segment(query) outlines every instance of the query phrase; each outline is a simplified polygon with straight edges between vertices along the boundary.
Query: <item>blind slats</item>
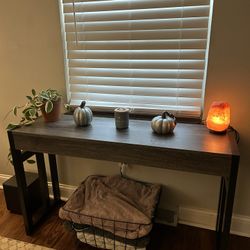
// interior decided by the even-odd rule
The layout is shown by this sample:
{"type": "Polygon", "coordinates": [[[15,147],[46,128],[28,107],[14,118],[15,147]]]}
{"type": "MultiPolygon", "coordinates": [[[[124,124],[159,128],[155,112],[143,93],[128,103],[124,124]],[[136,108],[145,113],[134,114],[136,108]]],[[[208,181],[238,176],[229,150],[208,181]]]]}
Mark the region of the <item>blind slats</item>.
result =
{"type": "Polygon", "coordinates": [[[70,13],[74,11],[79,12],[85,12],[108,11],[115,10],[138,9],[143,9],[159,7],[163,8],[170,7],[178,7],[194,5],[207,5],[209,4],[209,0],[186,0],[182,2],[179,0],[167,0],[169,1],[163,0],[156,0],[152,1],[148,0],[149,1],[141,0],[136,0],[130,1],[126,0],[122,1],[116,1],[115,5],[113,1],[101,1],[103,2],[95,1],[90,2],[86,1],[75,1],[75,7],[73,7],[72,0],[65,4],[64,7],[64,12],[66,13],[70,13]]]}
{"type": "Polygon", "coordinates": [[[173,29],[151,30],[147,30],[145,33],[145,30],[122,31],[111,31],[83,32],[78,32],[76,37],[76,32],[68,32],[66,36],[67,41],[75,41],[76,39],[79,41],[89,40],[93,41],[108,40],[135,40],[142,39],[140,40],[155,39],[176,39],[180,38],[180,32],[183,39],[189,39],[193,38],[198,39],[203,39],[207,37],[207,29],[203,28],[194,28],[190,29],[173,29]]]}
{"type": "Polygon", "coordinates": [[[134,51],[126,50],[107,50],[109,51],[101,50],[77,50],[69,51],[68,54],[68,58],[71,59],[83,59],[87,58],[92,59],[127,59],[134,60],[143,59],[147,60],[158,59],[204,59],[205,55],[205,50],[192,50],[186,49],[188,50],[182,50],[180,55],[180,50],[132,50],[134,51]]]}
{"type": "Polygon", "coordinates": [[[79,42],[72,41],[67,43],[68,50],[142,50],[163,49],[180,49],[178,48],[185,49],[206,49],[206,39],[173,39],[169,40],[165,39],[156,40],[156,39],[152,40],[119,40],[111,41],[113,40],[105,41],[77,41],[79,42]]]}
{"type": "Polygon", "coordinates": [[[126,103],[127,103],[126,107],[130,104],[137,104],[142,105],[146,104],[150,105],[150,104],[167,106],[170,105],[177,105],[177,103],[182,106],[194,106],[199,107],[199,106],[201,102],[200,98],[194,98],[178,97],[177,101],[176,96],[172,97],[160,96],[148,96],[142,95],[144,96],[136,95],[136,96],[132,94],[131,95],[121,94],[108,94],[100,93],[102,94],[96,93],[75,93],[75,91],[72,95],[73,100],[74,99],[81,100],[93,100],[96,102],[117,102],[117,98],[119,98],[119,102],[126,103]],[[130,99],[130,102],[127,101],[130,99]]]}
{"type": "Polygon", "coordinates": [[[136,69],[171,69],[175,69],[179,67],[179,69],[203,69],[204,67],[204,60],[177,60],[179,59],[173,60],[134,60],[132,61],[128,59],[122,60],[117,59],[119,60],[112,59],[108,60],[102,59],[71,59],[70,58],[69,63],[70,68],[76,67],[87,68],[114,68],[112,69],[118,68],[131,69],[129,68],[136,69]]]}
{"type": "Polygon", "coordinates": [[[72,85],[70,89],[72,92],[83,93],[89,92],[93,93],[108,94],[115,94],[120,95],[118,94],[123,93],[123,95],[150,96],[156,96],[154,97],[161,96],[170,97],[175,96],[178,91],[178,97],[195,98],[199,98],[201,94],[201,90],[199,89],[193,89],[187,88],[189,89],[179,88],[180,89],[174,88],[164,88],[166,87],[158,88],[153,87],[143,88],[139,87],[121,86],[116,86],[94,85],[72,85]]]}
{"type": "Polygon", "coordinates": [[[203,70],[198,70],[176,69],[156,69],[147,69],[147,71],[144,70],[146,69],[121,69],[99,68],[71,68],[69,73],[73,76],[92,76],[123,77],[123,78],[132,76],[135,78],[139,78],[143,77],[148,78],[172,78],[177,77],[190,79],[202,79],[203,77],[203,70]]]}
{"type": "Polygon", "coordinates": [[[65,26],[67,32],[75,32],[77,29],[77,32],[98,31],[105,31],[136,30],[140,30],[163,29],[166,27],[169,29],[173,28],[174,29],[182,27],[185,28],[207,28],[208,22],[208,17],[190,17],[188,18],[176,18],[164,19],[142,20],[137,20],[132,22],[122,21],[116,21],[94,22],[88,22],[84,23],[84,22],[77,23],[76,27],[74,23],[67,23],[65,26]]]}
{"type": "Polygon", "coordinates": [[[82,100],[86,100],[88,105],[94,110],[111,110],[117,107],[129,107],[136,113],[146,112],[151,114],[166,110],[173,111],[176,115],[198,117],[201,112],[207,49],[207,40],[210,21],[210,0],[81,0],[62,0],[63,22],[65,32],[67,72],[68,76],[68,93],[71,105],[79,105],[82,100]]]}
{"type": "Polygon", "coordinates": [[[151,87],[160,88],[158,87],[165,88],[176,88],[177,86],[180,88],[186,88],[201,89],[202,84],[202,80],[197,79],[165,78],[156,78],[158,79],[150,78],[133,78],[111,77],[92,77],[74,76],[70,76],[70,86],[74,84],[85,85],[91,85],[91,84],[95,85],[118,86],[131,86],[132,83],[134,87],[138,87],[145,88],[151,87]],[[130,83],[130,85],[127,84],[130,83]]]}
{"type": "MultiPolygon", "coordinates": [[[[176,102],[175,104],[171,105],[167,105],[168,109],[169,112],[185,115],[191,117],[197,117],[197,115],[200,111],[200,107],[201,103],[200,102],[197,106],[189,105],[183,105],[183,106],[176,102]]],[[[112,102],[111,100],[107,101],[108,102],[102,101],[97,101],[89,100],[87,105],[91,106],[92,110],[98,110],[109,111],[113,109],[115,107],[131,107],[130,104],[132,103],[128,103],[126,99],[122,103],[121,100],[118,104],[117,101],[112,102]]],[[[141,104],[139,103],[133,103],[133,106],[135,110],[139,113],[145,114],[145,109],[147,112],[147,114],[154,114],[159,113],[159,110],[166,110],[166,105],[164,104],[155,104],[152,102],[148,104],[146,103],[141,104]]],[[[82,99],[72,99],[72,100],[71,104],[76,106],[77,104],[78,106],[82,99]]]]}
{"type": "MultiPolygon", "coordinates": [[[[151,0],[112,0],[74,0],[61,0],[62,4],[64,4],[64,6],[68,3],[72,4],[74,2],[77,4],[104,4],[108,2],[113,2],[111,3],[117,2],[115,3],[124,2],[143,2],[148,5],[148,3],[149,5],[151,0]]],[[[154,0],[155,3],[157,3],[157,5],[162,2],[166,2],[173,5],[174,6],[191,5],[202,4],[204,3],[209,4],[209,0],[187,0],[183,1],[177,0],[154,0]]]]}
{"type": "Polygon", "coordinates": [[[65,13],[65,23],[80,22],[106,21],[112,21],[126,20],[130,21],[134,20],[155,19],[173,18],[194,17],[204,17],[209,15],[209,8],[208,4],[203,6],[188,7],[164,8],[143,9],[137,10],[112,11],[94,12],[85,12],[73,14],[74,13],[65,13]]]}

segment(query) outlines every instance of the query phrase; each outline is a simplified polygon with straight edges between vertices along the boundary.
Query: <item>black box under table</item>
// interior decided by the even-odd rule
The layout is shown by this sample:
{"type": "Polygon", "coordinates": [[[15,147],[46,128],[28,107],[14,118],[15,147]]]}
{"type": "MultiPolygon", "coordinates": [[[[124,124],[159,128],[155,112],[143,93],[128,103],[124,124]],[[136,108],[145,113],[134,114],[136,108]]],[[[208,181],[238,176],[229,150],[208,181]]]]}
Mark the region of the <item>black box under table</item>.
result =
{"type": "MultiPolygon", "coordinates": [[[[18,193],[16,178],[17,177],[13,176],[12,177],[3,183],[3,187],[4,193],[7,209],[14,213],[21,214],[21,208],[18,193]]],[[[42,202],[41,200],[40,189],[38,174],[29,172],[25,172],[26,180],[28,191],[29,204],[31,208],[32,211],[34,211],[41,206],[42,202]]]]}

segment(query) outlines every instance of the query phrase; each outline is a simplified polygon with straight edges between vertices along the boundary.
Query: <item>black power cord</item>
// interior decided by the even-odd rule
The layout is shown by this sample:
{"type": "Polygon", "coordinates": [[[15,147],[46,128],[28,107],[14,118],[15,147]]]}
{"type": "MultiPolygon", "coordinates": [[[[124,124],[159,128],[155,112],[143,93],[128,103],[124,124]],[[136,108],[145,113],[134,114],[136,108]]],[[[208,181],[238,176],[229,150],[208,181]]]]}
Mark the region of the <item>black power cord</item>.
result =
{"type": "Polygon", "coordinates": [[[240,140],[240,135],[238,131],[234,128],[231,126],[230,125],[227,131],[227,132],[231,133],[229,132],[233,132],[235,137],[235,139],[237,143],[238,144],[240,140]]]}

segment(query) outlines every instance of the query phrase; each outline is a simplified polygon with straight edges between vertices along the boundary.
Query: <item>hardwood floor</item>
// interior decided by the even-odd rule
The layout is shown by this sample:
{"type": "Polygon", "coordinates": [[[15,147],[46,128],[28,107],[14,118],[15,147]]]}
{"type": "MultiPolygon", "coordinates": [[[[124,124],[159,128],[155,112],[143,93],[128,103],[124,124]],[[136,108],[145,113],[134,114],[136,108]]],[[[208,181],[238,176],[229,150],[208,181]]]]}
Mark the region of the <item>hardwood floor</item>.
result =
{"type": "MultiPolygon", "coordinates": [[[[58,211],[54,211],[32,236],[28,236],[25,234],[22,216],[10,213],[6,208],[3,192],[0,189],[0,235],[18,240],[45,246],[61,250],[93,250],[95,249],[79,242],[76,238],[75,234],[65,229],[62,222],[58,217],[58,211]]],[[[173,228],[160,225],[156,225],[153,230],[151,243],[148,249],[151,250],[215,250],[215,233],[209,230],[202,229],[183,225],[179,225],[177,228],[173,228]]],[[[230,241],[230,246],[229,250],[250,250],[250,238],[241,237],[232,235],[230,241]]]]}

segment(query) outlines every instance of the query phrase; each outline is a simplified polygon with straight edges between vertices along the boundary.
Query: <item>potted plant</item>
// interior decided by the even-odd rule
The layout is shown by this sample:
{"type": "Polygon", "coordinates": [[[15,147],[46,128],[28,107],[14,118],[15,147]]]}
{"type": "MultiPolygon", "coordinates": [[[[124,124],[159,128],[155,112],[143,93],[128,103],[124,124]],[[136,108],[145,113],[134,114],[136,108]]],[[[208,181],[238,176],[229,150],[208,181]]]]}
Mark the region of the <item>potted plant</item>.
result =
{"type": "MultiPolygon", "coordinates": [[[[12,110],[5,116],[7,117],[12,112],[16,117],[20,117],[19,123],[9,123],[6,129],[14,129],[18,127],[26,126],[30,125],[42,114],[44,118],[45,122],[52,122],[56,121],[60,118],[61,110],[61,96],[57,90],[50,89],[44,90],[37,94],[36,90],[32,89],[31,95],[27,96],[26,97],[28,101],[25,105],[19,106],[14,106],[12,110]]],[[[9,152],[8,157],[9,163],[13,164],[11,152],[9,152]]],[[[35,161],[31,159],[26,161],[31,164],[35,163],[35,161]]]]}
{"type": "Polygon", "coordinates": [[[59,120],[61,113],[61,95],[55,90],[49,89],[45,91],[41,91],[41,92],[38,96],[38,105],[40,105],[42,114],[44,118],[45,122],[53,122],[59,120]]]}
{"type": "Polygon", "coordinates": [[[18,127],[30,125],[42,114],[44,118],[45,122],[52,122],[57,121],[60,117],[61,111],[61,96],[57,90],[50,89],[44,90],[38,93],[32,88],[32,94],[26,97],[28,101],[25,105],[21,106],[16,106],[7,114],[13,113],[15,117],[20,117],[20,121],[17,123],[10,123],[7,127],[7,129],[13,129],[18,127]]]}

